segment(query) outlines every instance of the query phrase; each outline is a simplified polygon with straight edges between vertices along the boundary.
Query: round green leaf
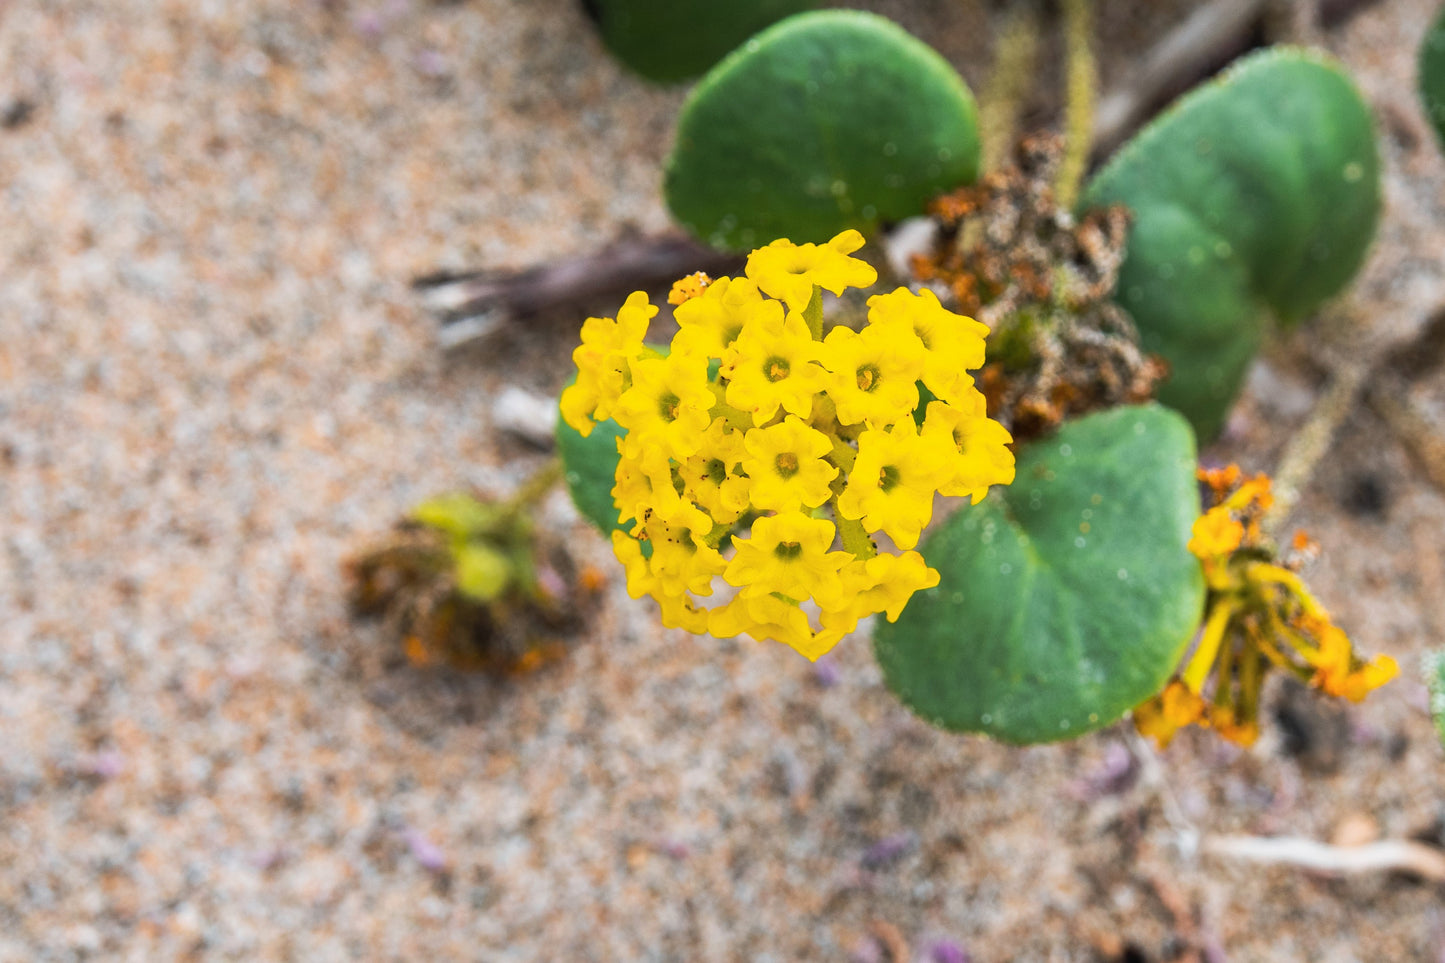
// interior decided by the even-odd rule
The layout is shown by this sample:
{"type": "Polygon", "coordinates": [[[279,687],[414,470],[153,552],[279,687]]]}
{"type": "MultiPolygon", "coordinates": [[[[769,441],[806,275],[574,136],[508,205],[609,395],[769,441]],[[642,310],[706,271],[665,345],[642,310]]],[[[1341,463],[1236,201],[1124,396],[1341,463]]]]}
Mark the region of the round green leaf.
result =
{"type": "Polygon", "coordinates": [[[595,0],[596,13],[603,40],[615,57],[643,77],[663,84],[697,77],[756,32],[785,17],[817,6],[815,0],[732,0],[726,4],[710,0],[595,0]]]}
{"type": "Polygon", "coordinates": [[[696,87],[682,109],[675,146],[666,168],[665,195],[674,216],[694,234],[721,248],[748,249],[784,236],[798,243],[823,241],[850,227],[869,233],[880,222],[921,214],[929,198],[975,178],[980,160],[975,103],[963,80],[936,52],[886,19],[857,11],[820,11],[791,17],[756,36],[714,68],[696,87]]]}
{"type": "Polygon", "coordinates": [[[1199,510],[1193,434],[1180,415],[1153,404],[1097,413],[1066,424],[1058,433],[1019,450],[1015,483],[956,513],[923,541],[919,550],[942,577],[939,586],[913,597],[896,623],[878,623],[874,646],[888,686],[918,715],[946,729],[981,732],[1018,744],[1065,739],[1106,725],[1163,688],[1199,623],[1205,594],[1200,565],[1185,547],[1199,510]]]}
{"type": "Polygon", "coordinates": [[[1419,61],[1420,92],[1427,115],[1440,139],[1441,147],[1445,150],[1445,6],[1440,12],[1427,34],[1420,50],[1419,61]]]}
{"type": "Polygon", "coordinates": [[[615,484],[616,470],[620,457],[616,441],[626,433],[616,422],[609,420],[597,424],[586,438],[559,417],[556,430],[557,449],[563,464],[565,480],[574,502],[581,513],[608,537],[613,530],[621,528],[611,492],[615,484]]]}
{"type": "Polygon", "coordinates": [[[1358,270],[1374,231],[1380,207],[1379,163],[1370,113],[1350,79],[1331,60],[1311,52],[1277,47],[1243,59],[1220,78],[1189,94],[1132,140],[1094,179],[1080,204],[1086,208],[1122,202],[1134,213],[1128,252],[1114,295],[1136,320],[1144,348],[1167,359],[1173,370],[1158,399],[1188,415],[1202,438],[1216,435],[1260,340],[1262,317],[1269,312],[1285,323],[1297,322],[1343,288],[1358,270]]]}

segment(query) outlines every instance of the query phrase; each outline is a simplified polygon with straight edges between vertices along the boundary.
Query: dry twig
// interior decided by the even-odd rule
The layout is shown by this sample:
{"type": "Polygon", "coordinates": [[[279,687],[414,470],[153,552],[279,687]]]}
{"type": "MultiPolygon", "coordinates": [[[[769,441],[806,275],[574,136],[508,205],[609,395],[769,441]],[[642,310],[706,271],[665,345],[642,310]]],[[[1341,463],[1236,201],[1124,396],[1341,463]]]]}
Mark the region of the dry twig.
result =
{"type": "Polygon", "coordinates": [[[1323,873],[1340,874],[1385,871],[1409,872],[1435,882],[1445,882],[1445,852],[1414,840],[1388,840],[1352,847],[1336,846],[1298,837],[1206,836],[1201,842],[1201,852],[1265,864],[1294,866],[1323,873]]]}
{"type": "Polygon", "coordinates": [[[484,338],[505,321],[532,316],[619,292],[659,289],[698,269],[714,274],[731,273],[742,264],[739,256],[721,253],[679,234],[648,236],[628,234],[593,254],[550,262],[519,271],[483,271],[433,274],[414,280],[413,286],[423,292],[424,304],[441,317],[444,327],[440,337],[444,348],[451,350],[484,338]]]}

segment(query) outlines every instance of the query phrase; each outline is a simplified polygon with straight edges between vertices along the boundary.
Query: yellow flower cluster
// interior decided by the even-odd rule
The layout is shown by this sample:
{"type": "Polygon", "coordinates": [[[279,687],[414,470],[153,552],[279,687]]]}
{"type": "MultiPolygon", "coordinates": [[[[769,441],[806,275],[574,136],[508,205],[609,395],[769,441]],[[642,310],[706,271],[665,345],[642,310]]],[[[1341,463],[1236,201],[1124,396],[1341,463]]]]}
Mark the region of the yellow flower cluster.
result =
{"type": "MultiPolygon", "coordinates": [[[[1217,503],[1194,524],[1188,549],[1201,560],[1209,593],[1205,620],[1198,644],[1181,673],[1157,696],[1133,710],[1138,730],[1166,746],[1178,729],[1191,724],[1212,727],[1230,741],[1249,746],[1257,738],[1259,695],[1269,669],[1281,669],[1329,694],[1359,701],[1398,674],[1397,664],[1384,654],[1365,662],[1354,653],[1349,639],[1302,583],[1293,565],[1278,565],[1261,529],[1261,520],[1272,504],[1271,480],[1262,474],[1245,480],[1236,465],[1224,469],[1199,471],[1217,503]],[[1204,694],[1211,672],[1214,676],[1212,695],[1204,694]]],[[[1297,535],[1295,548],[1307,548],[1309,540],[1297,535]]]]}
{"type": "Polygon", "coordinates": [[[614,550],[626,568],[629,593],[657,598],[665,625],[726,637],[742,633],[780,640],[814,660],[875,611],[896,619],[913,592],[937,584],[938,576],[913,549],[931,516],[935,493],[982,498],[991,485],[1011,482],[1015,467],[1007,431],[989,419],[968,371],[983,366],[985,325],[945,310],[932,293],[901,288],[869,299],[867,322],[859,332],[839,325],[824,333],[821,293],[871,286],[875,269],[852,255],[864,241],[854,230],[821,245],[776,241],[748,256],[744,277],[711,280],[699,274],[680,280],[670,295],[679,329],[668,351],[643,345],[649,319],[657,312],[641,291],[628,297],[616,320],[589,318],[574,356],[579,376],[561,399],[565,421],[586,436],[597,421],[612,418],[624,429],[613,497],[627,530],[613,533],[614,550]],[[871,535],[885,533],[903,552],[879,554],[871,535]],[[727,600],[706,606],[720,582],[737,589],[727,600]],[[920,417],[920,385],[933,395],[920,417]]]}

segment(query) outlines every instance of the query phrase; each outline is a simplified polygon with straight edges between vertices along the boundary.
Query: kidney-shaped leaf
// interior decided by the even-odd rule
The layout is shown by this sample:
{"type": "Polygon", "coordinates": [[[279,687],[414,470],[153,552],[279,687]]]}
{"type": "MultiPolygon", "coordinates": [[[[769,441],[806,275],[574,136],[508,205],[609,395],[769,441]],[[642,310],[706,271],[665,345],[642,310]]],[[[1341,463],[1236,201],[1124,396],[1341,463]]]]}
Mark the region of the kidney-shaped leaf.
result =
{"type": "Polygon", "coordinates": [[[1379,213],[1379,165],[1370,113],[1352,82],[1331,60],[1307,51],[1279,47],[1245,58],[1216,80],[1189,94],[1125,146],[1093,180],[1082,201],[1083,208],[1121,203],[1133,210],[1134,221],[1115,297],[1135,317],[1145,349],[1163,356],[1174,369],[1158,399],[1188,415],[1202,438],[1216,434],[1261,337],[1260,324],[1267,312],[1288,323],[1301,319],[1347,284],[1361,265],[1379,213]]]}
{"type": "Polygon", "coordinates": [[[878,623],[874,646],[889,687],[918,715],[945,729],[982,732],[1016,744],[1068,738],[1107,725],[1163,687],[1199,623],[1205,593],[1199,563],[1185,548],[1199,509],[1193,434],[1181,416],[1156,405],[1115,409],[1082,418],[1019,451],[1015,483],[958,512],[921,544],[920,551],[942,577],[939,586],[913,597],[896,623],[878,623]]]}
{"type": "Polygon", "coordinates": [[[566,484],[574,502],[583,516],[596,525],[604,535],[609,536],[613,530],[621,527],[618,523],[619,514],[611,494],[620,457],[616,440],[626,433],[616,422],[609,420],[597,424],[589,435],[584,437],[559,417],[556,429],[557,449],[562,462],[566,484]]]}
{"type": "Polygon", "coordinates": [[[816,6],[816,0],[731,0],[725,4],[712,0],[594,0],[601,35],[610,51],[632,70],[653,81],[668,83],[697,77],[756,32],[783,18],[816,6]]]}
{"type": "Polygon", "coordinates": [[[666,199],[675,217],[694,234],[720,247],[747,249],[784,236],[798,243],[823,241],[848,227],[870,232],[879,222],[921,214],[929,198],[976,177],[979,149],[975,104],[962,79],[936,52],[885,18],[857,11],[819,11],[788,18],[748,41],[701,80],[683,107],[665,181],[666,199]]]}
{"type": "Polygon", "coordinates": [[[1419,79],[1421,96],[1427,114],[1440,140],[1441,147],[1445,150],[1445,7],[1443,7],[1427,34],[1420,50],[1419,65],[1419,79]]]}

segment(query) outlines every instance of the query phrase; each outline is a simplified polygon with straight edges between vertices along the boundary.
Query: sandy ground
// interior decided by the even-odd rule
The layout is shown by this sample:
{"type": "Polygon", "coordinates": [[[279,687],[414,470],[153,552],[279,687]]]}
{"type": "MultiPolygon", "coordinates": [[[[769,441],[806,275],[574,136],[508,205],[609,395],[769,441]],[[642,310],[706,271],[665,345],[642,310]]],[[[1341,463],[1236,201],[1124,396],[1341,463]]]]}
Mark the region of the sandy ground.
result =
{"type": "MultiPolygon", "coordinates": [[[[665,633],[614,584],[595,629],[570,660],[515,684],[431,674],[399,665],[380,630],[348,619],[339,563],[423,496],[465,486],[506,493],[541,457],[492,429],[489,400],[508,385],[555,392],[576,328],[568,319],[526,327],[461,362],[444,363],[406,282],[436,267],[517,266],[595,247],[626,225],[660,230],[659,171],[681,92],[650,89],[610,63],[574,2],[8,0],[0,9],[0,591],[0,960],[882,960],[896,936],[916,960],[1096,960],[1436,960],[1445,942],[1439,890],[1402,876],[1338,879],[1201,858],[1186,845],[1192,830],[1330,836],[1350,821],[1389,836],[1441,833],[1445,766],[1425,712],[1415,658],[1443,634],[1445,500],[1373,414],[1352,414],[1297,513],[1327,550],[1311,579],[1366,649],[1394,654],[1408,676],[1353,710],[1280,695],[1281,723],[1247,753],[1189,733],[1158,758],[1164,789],[1129,776],[1123,730],[1023,751],[929,730],[887,695],[863,638],[846,641],[820,671],[783,648],[665,633]]],[[[1381,117],[1388,215],[1355,303],[1369,340],[1406,339],[1445,296],[1445,167],[1413,103],[1413,50],[1434,3],[1387,0],[1324,41],[1348,62],[1381,117]]],[[[1304,335],[1274,347],[1214,455],[1268,468],[1320,389],[1304,335]]],[[[982,13],[965,3],[876,3],[937,44],[976,86],[986,65],[982,13]]],[[[1122,1],[1102,4],[1109,76],[1183,4],[1148,4],[1138,16],[1122,1]]],[[[607,551],[556,499],[548,510],[598,562],[607,551]]],[[[1445,416],[1439,376],[1413,387],[1421,408],[1445,416]]]]}

